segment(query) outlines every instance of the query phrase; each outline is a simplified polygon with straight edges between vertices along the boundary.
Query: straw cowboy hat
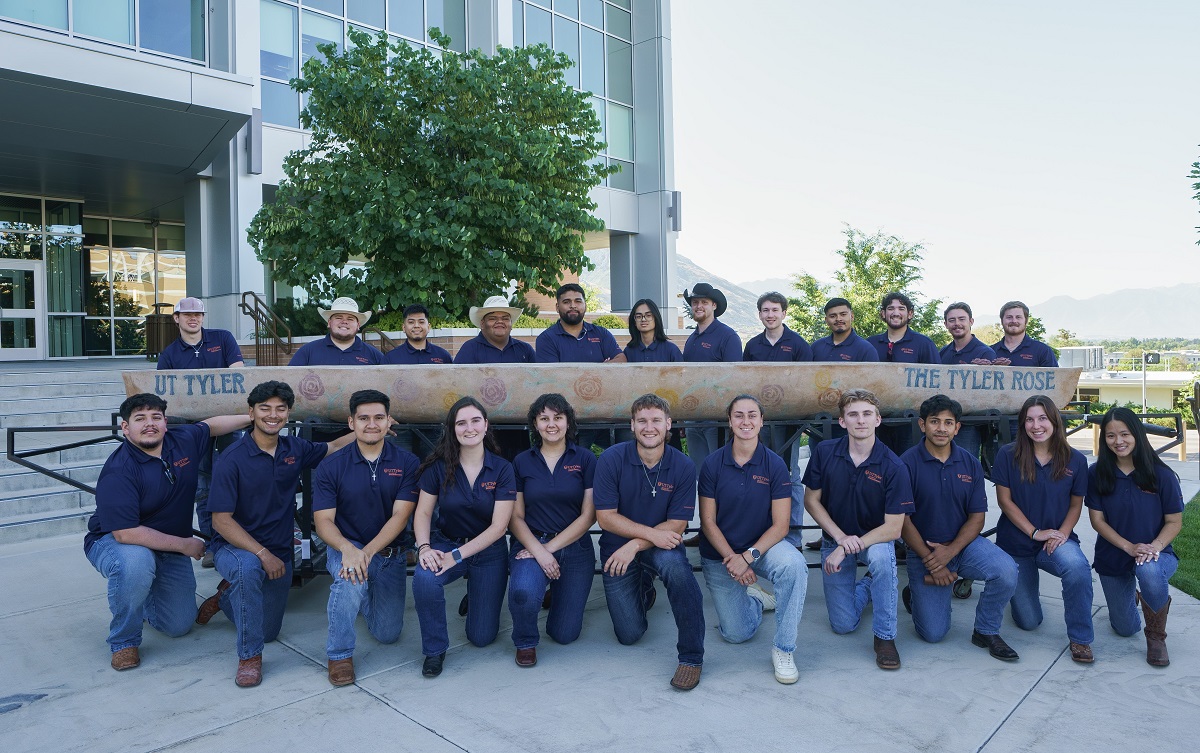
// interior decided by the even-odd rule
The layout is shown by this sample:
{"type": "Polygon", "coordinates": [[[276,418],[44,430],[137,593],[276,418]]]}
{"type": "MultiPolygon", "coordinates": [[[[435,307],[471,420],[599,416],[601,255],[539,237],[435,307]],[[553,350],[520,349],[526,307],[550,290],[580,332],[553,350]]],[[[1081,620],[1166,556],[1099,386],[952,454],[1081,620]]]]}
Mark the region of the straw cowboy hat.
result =
{"type": "Polygon", "coordinates": [[[690,307],[693,298],[706,298],[713,301],[715,305],[715,316],[720,317],[727,310],[727,301],[726,297],[722,291],[713,287],[710,283],[705,282],[694,285],[690,294],[685,288],[684,295],[684,299],[690,307]]]}
{"type": "Polygon", "coordinates": [[[485,300],[484,305],[479,307],[471,307],[469,311],[469,318],[473,325],[480,328],[483,318],[489,313],[502,311],[509,313],[514,323],[523,313],[521,309],[510,306],[507,298],[503,296],[492,296],[485,300]]]}
{"type": "Polygon", "coordinates": [[[332,315],[338,313],[346,313],[355,316],[358,321],[360,327],[364,326],[371,317],[372,311],[361,312],[356,301],[348,297],[340,297],[333,301],[329,310],[318,308],[318,312],[327,323],[332,315]]]}

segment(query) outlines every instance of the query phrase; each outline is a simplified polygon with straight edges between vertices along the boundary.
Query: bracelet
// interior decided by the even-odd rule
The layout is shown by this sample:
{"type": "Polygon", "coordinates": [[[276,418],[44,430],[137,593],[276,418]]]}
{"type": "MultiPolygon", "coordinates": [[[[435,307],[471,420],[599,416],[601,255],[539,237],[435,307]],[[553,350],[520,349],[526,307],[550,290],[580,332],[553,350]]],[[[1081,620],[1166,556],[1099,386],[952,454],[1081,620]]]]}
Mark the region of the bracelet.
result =
{"type": "Polygon", "coordinates": [[[1035,538],[1036,534],[1042,529],[1036,528],[1031,532],[1030,536],[1031,540],[1035,538]]]}
{"type": "Polygon", "coordinates": [[[419,553],[425,548],[430,548],[430,544],[426,543],[418,546],[417,551],[419,553]]]}
{"type": "Polygon", "coordinates": [[[254,554],[257,558],[263,551],[267,551],[265,546],[261,548],[254,554]]]}

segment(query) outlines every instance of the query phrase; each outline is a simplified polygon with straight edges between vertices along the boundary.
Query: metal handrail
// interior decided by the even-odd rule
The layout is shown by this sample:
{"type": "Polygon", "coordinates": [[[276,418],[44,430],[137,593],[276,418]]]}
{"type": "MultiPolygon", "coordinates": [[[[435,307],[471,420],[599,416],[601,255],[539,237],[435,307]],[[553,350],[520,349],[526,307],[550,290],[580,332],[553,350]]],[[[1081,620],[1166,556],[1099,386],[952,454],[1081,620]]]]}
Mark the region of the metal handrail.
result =
{"type": "Polygon", "coordinates": [[[364,342],[368,342],[367,333],[373,333],[378,335],[379,341],[378,348],[381,352],[386,353],[396,348],[398,344],[391,338],[380,328],[376,325],[370,325],[361,329],[361,336],[364,342]]]}
{"type": "Polygon", "coordinates": [[[295,348],[290,327],[272,311],[268,304],[256,293],[250,290],[242,293],[242,299],[238,307],[253,320],[255,341],[255,363],[261,366],[274,366],[285,365],[295,348]],[[287,354],[289,358],[284,360],[283,354],[287,354]]]}

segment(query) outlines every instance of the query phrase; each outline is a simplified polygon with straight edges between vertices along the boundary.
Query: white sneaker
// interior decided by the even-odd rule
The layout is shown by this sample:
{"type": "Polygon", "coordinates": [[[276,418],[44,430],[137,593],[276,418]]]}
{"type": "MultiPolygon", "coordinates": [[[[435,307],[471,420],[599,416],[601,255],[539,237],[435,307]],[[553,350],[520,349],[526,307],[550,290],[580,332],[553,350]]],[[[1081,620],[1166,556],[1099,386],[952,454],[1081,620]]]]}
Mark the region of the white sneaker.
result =
{"type": "Polygon", "coordinates": [[[793,653],[789,652],[784,652],[773,646],[772,649],[772,658],[775,678],[779,683],[786,684],[792,684],[798,681],[799,675],[798,670],[794,662],[793,653]]]}
{"type": "Polygon", "coordinates": [[[776,601],[774,596],[770,593],[764,590],[755,583],[746,587],[747,594],[761,603],[764,612],[773,611],[776,609],[776,601]]]}

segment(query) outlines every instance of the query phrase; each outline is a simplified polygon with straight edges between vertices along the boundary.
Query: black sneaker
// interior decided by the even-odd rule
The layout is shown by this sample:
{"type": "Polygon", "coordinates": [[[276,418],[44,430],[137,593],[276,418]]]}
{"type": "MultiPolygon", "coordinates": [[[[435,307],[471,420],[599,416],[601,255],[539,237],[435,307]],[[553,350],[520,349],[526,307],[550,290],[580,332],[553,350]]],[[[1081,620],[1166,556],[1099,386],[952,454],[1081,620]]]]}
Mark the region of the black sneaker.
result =
{"type": "Polygon", "coordinates": [[[906,585],[901,592],[903,605],[907,612],[911,615],[912,613],[912,595],[910,586],[906,585]]]}
{"type": "Polygon", "coordinates": [[[445,656],[445,652],[435,656],[427,656],[424,660],[422,670],[422,676],[429,678],[434,678],[438,676],[442,673],[445,656]]]}
{"type": "Polygon", "coordinates": [[[468,614],[469,608],[469,594],[465,594],[460,602],[458,608],[458,612],[459,616],[464,617],[468,614]]]}

